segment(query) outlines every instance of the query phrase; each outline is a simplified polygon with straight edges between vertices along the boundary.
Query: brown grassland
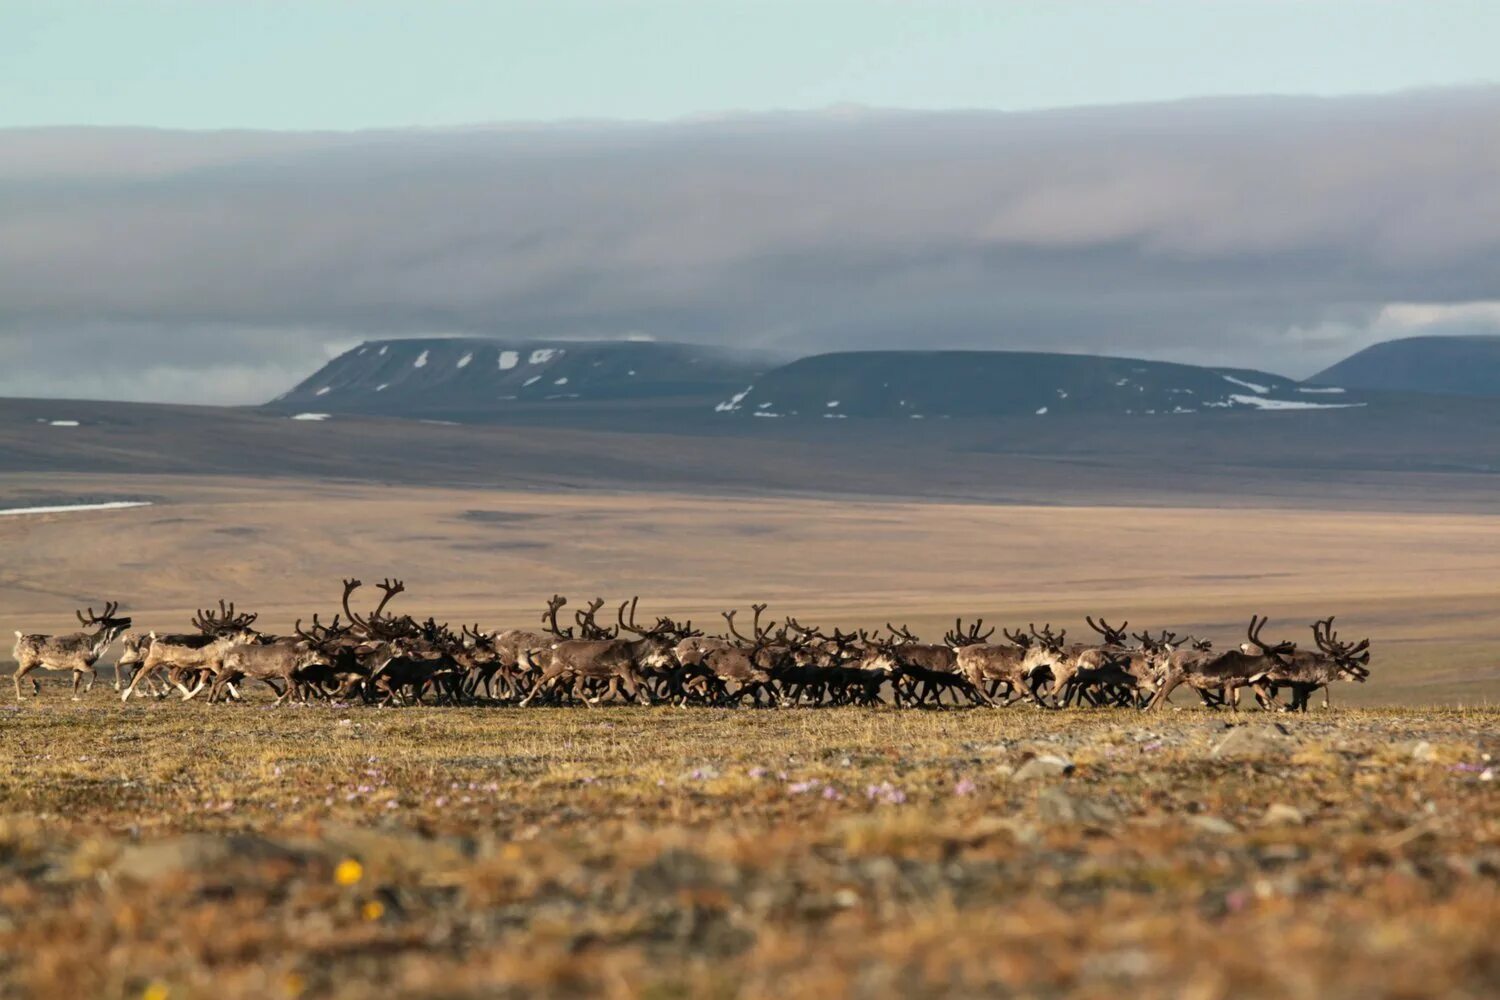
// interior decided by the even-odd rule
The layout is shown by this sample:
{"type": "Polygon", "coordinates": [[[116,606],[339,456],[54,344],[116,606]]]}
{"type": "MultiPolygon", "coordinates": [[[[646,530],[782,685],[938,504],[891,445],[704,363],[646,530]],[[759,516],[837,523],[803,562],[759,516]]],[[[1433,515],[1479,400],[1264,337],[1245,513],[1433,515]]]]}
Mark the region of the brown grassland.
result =
{"type": "Polygon", "coordinates": [[[1496,789],[1500,534],[1490,513],[1123,506],[993,506],[865,500],[466,490],[230,478],[5,476],[8,500],[51,494],[150,497],[157,506],[117,512],[0,519],[0,619],[11,629],[64,631],[77,605],[120,598],[141,628],[183,628],[192,609],[223,596],[262,613],[261,627],[285,632],[295,617],[334,611],[340,575],[406,578],[402,610],[495,627],[533,623],[547,594],[642,596],[642,611],[687,613],[712,628],[717,610],[762,600],[805,621],[871,626],[892,618],[935,636],[959,613],[1009,624],[1046,618],[1080,631],[1084,612],[1235,640],[1250,612],[1270,613],[1273,632],[1304,640],[1312,617],[1337,612],[1344,634],[1373,637],[1372,680],[1333,691],[1334,710],[1301,716],[1205,713],[1181,690],[1178,711],[588,708],[280,707],[257,692],[243,705],[117,702],[106,685],[74,704],[56,678],[34,700],[0,702],[0,997],[625,996],[943,995],[1273,997],[1491,997],[1500,978],[1500,803],[1496,789]]]}
{"type": "Polygon", "coordinates": [[[1500,748],[1494,710],[1346,710],[1282,722],[1288,734],[1247,716],[1248,746],[1216,756],[1226,719],[1196,710],[1146,717],[1121,712],[597,709],[558,710],[270,708],[266,705],[71,705],[56,693],[46,707],[7,714],[0,788],[0,994],[8,996],[446,996],[598,993],[617,996],[1026,995],[1246,997],[1491,996],[1500,971],[1500,803],[1489,760],[1500,748]],[[1026,778],[1037,755],[1068,758],[1073,773],[1026,778]]]}

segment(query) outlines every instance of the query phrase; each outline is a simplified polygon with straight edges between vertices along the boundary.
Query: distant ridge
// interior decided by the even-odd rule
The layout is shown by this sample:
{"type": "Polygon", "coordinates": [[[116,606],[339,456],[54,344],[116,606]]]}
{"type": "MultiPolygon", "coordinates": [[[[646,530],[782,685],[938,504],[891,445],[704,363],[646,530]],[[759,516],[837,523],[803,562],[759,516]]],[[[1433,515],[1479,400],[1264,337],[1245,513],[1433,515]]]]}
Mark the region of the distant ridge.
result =
{"type": "Polygon", "coordinates": [[[1104,413],[1122,416],[1185,415],[1224,410],[1318,410],[1362,406],[1363,401],[1334,388],[1304,386],[1281,376],[1251,370],[1206,368],[1173,363],[1083,355],[998,351],[873,351],[818,354],[771,370],[717,405],[718,412],[765,418],[895,418],[912,419],[1104,413]]]}
{"type": "Polygon", "coordinates": [[[768,356],[694,344],[646,341],[499,340],[480,338],[422,338],[369,341],[339,356],[268,406],[275,410],[403,416],[440,416],[455,420],[478,419],[529,404],[613,401],[701,401],[704,408],[772,365],[768,356]]]}
{"type": "Polygon", "coordinates": [[[1485,396],[1500,396],[1500,336],[1422,336],[1395,340],[1372,345],[1312,377],[1307,383],[1339,385],[1357,389],[1485,396]]]}
{"type": "Polygon", "coordinates": [[[504,341],[479,338],[422,338],[372,341],[344,353],[267,407],[312,421],[326,414],[348,413],[486,423],[523,415],[531,419],[610,420],[627,410],[641,415],[700,411],[704,418],[926,418],[1080,414],[1131,416],[1188,415],[1213,411],[1324,410],[1365,406],[1367,401],[1337,386],[1309,386],[1266,372],[1101,356],[1011,351],[870,351],[818,354],[779,365],[768,355],[693,344],[643,341],[504,341]]]}

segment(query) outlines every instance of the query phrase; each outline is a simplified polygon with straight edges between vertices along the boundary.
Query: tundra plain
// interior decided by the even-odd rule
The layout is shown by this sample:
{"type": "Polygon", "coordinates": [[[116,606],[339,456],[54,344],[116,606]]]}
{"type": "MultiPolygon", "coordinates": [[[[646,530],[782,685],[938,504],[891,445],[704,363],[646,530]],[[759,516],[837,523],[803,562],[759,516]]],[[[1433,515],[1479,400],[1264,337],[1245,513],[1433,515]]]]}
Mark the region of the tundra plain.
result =
{"type": "Polygon", "coordinates": [[[1178,712],[993,710],[363,707],[331,703],[276,708],[258,691],[241,704],[117,701],[106,683],[75,704],[59,679],[0,715],[0,996],[196,997],[613,995],[734,997],[940,995],[1280,997],[1487,996],[1500,972],[1492,915],[1500,908],[1500,803],[1496,791],[1500,527],[1483,509],[1345,512],[1308,507],[989,504],[847,498],[437,487],[307,479],[47,473],[5,476],[5,508],[72,500],[149,500],[142,508],[0,517],[0,620],[30,632],[73,628],[72,608],[118,598],[140,628],[183,628],[195,608],[230,598],[272,632],[337,606],[340,576],[405,578],[402,610],[491,627],[535,624],[548,594],[642,598],[642,612],[687,615],[713,630],[719,610],[763,601],[806,622],[872,627],[891,620],[935,637],[959,614],[1010,626],[1034,620],[1083,632],[1084,613],[1237,641],[1251,612],[1271,615],[1269,634],[1306,640],[1307,622],[1324,613],[1375,644],[1370,682],[1335,685],[1332,710],[1295,716],[1204,712],[1184,690],[1178,712]]]}

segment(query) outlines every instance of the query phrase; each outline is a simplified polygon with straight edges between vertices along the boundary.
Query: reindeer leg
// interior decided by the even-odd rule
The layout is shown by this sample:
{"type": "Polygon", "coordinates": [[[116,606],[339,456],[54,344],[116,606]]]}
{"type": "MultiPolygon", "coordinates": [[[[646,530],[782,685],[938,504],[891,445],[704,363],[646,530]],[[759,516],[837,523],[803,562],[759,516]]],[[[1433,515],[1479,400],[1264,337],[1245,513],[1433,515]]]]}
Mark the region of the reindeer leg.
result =
{"type": "Polygon", "coordinates": [[[78,670],[74,670],[73,674],[72,689],[72,700],[76,701],[80,700],[79,688],[82,678],[82,672],[78,670]]]}

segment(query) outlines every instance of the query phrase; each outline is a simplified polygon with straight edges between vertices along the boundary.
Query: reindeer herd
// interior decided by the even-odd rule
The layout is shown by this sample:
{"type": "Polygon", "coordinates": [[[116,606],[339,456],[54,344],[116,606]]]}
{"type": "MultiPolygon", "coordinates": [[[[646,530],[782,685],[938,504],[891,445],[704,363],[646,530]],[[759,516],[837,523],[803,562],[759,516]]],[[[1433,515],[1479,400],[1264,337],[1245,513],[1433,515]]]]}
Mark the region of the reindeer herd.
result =
{"type": "Polygon", "coordinates": [[[1029,704],[1050,709],[1073,705],[1160,708],[1182,684],[1191,687],[1207,706],[1237,709],[1242,689],[1249,688],[1263,708],[1306,711],[1313,694],[1337,681],[1364,681],[1368,676],[1369,640],[1342,642],[1328,617],[1312,624],[1313,648],[1261,640],[1265,618],[1253,616],[1242,645],[1218,651],[1208,641],[1164,631],[1154,634],[1085,618],[1098,639],[1073,644],[1049,625],[996,632],[958,620],[940,643],[925,643],[906,627],[832,632],[791,619],[762,622],[766,604],[753,605],[746,635],[732,611],[722,613],[727,631],[718,636],[662,615],[647,625],[637,620],[638,597],[620,604],[613,624],[597,620],[606,602],[598,598],[560,622],[566,598],[554,595],[542,616],[542,628],[487,631],[475,625],[459,629],[386,610],[405,584],[386,579],[374,609],[362,614],[350,605],[362,582],[344,580],[341,612],[326,624],[315,614],[306,628],[298,619],[292,635],[276,636],[253,629],[257,616],[220,601],[217,610],[198,611],[187,633],[134,632],[116,603],[77,613],[84,631],[58,636],[17,633],[15,695],[22,698],[22,680],[40,668],[71,672],[74,699],[93,687],[98,662],[117,640],[123,640],[113,683],[122,700],[143,696],[239,700],[242,683],[259,680],[274,692],[277,700],[354,699],[375,703],[550,705],[619,701],[716,706],[877,705],[920,706],[1029,704]]]}

